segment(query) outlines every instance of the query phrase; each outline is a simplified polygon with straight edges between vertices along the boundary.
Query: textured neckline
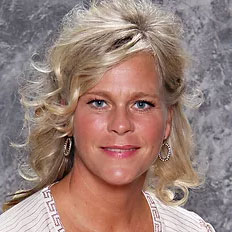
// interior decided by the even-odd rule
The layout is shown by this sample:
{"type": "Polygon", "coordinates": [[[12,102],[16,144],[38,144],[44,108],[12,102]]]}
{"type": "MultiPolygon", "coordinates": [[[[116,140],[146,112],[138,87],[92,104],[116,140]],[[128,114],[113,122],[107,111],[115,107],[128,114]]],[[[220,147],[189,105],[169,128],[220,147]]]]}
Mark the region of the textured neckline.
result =
{"type": "Polygon", "coordinates": [[[156,232],[163,232],[161,219],[156,203],[150,193],[146,191],[142,191],[148,203],[150,210],[152,218],[153,224],[153,229],[154,227],[153,231],[156,232]]]}
{"type": "MultiPolygon", "coordinates": [[[[63,226],[58,212],[56,206],[54,199],[51,192],[50,186],[44,188],[41,192],[51,219],[55,228],[57,232],[65,232],[64,226],[63,226]]],[[[142,191],[148,203],[150,210],[152,218],[153,224],[153,231],[156,232],[162,232],[162,225],[160,215],[157,208],[156,204],[149,192],[143,191],[142,191]]]]}

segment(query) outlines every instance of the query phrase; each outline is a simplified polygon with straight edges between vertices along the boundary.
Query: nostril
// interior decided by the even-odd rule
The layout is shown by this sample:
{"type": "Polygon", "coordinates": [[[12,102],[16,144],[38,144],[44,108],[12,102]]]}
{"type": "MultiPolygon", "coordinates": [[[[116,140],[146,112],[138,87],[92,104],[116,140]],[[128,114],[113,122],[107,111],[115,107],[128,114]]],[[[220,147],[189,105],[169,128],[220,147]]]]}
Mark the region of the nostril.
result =
{"type": "Polygon", "coordinates": [[[129,130],[119,129],[121,130],[113,130],[111,131],[120,135],[126,134],[127,133],[131,131],[129,130]]]}

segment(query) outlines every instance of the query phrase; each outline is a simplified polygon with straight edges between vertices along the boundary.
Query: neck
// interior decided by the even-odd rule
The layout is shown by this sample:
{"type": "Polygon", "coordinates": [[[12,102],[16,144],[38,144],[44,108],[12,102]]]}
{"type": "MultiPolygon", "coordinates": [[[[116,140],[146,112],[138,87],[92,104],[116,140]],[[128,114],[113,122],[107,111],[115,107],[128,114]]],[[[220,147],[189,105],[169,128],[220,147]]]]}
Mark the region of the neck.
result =
{"type": "Polygon", "coordinates": [[[60,213],[61,219],[67,230],[68,225],[72,225],[69,230],[82,231],[115,231],[136,231],[136,223],[138,226],[143,219],[144,213],[149,211],[146,200],[143,195],[142,190],[146,175],[145,174],[136,179],[133,183],[121,186],[110,185],[91,173],[83,166],[76,162],[71,172],[59,183],[52,189],[54,197],[56,201],[58,210],[60,213]],[[68,208],[68,215],[66,211],[68,208]]]}

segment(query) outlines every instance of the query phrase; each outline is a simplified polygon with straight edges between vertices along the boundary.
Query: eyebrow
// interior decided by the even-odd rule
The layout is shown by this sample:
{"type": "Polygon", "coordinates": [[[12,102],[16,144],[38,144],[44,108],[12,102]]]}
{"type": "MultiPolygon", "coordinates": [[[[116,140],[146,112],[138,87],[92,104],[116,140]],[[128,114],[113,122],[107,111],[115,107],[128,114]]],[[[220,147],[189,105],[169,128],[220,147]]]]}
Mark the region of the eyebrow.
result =
{"type": "MultiPolygon", "coordinates": [[[[138,98],[147,97],[156,98],[156,99],[160,98],[157,93],[150,94],[143,92],[137,92],[130,94],[132,97],[133,98],[138,98]]],[[[111,96],[111,92],[107,91],[90,91],[92,92],[88,92],[85,94],[83,95],[96,95],[104,97],[108,97],[107,98],[111,96]]]]}

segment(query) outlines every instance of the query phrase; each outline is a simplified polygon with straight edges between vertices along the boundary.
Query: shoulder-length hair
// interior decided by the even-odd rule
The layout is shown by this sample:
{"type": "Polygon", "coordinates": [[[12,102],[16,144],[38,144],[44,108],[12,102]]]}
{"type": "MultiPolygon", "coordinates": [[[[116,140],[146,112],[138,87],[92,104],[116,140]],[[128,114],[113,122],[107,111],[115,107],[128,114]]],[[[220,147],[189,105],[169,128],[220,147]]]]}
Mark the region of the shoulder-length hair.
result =
{"type": "MultiPolygon", "coordinates": [[[[25,119],[29,129],[28,137],[25,146],[29,154],[29,164],[36,175],[36,184],[34,188],[15,195],[13,199],[5,204],[5,208],[10,207],[46,186],[60,180],[71,170],[73,163],[73,156],[68,158],[63,155],[63,148],[66,137],[72,132],[73,124],[73,117],[78,98],[99,81],[104,73],[113,66],[125,60],[139,52],[148,52],[154,56],[165,94],[166,105],[172,107],[173,113],[172,130],[168,141],[172,148],[172,155],[169,161],[163,162],[158,159],[150,169],[154,187],[153,190],[158,198],[166,204],[175,204],[179,205],[185,203],[188,197],[188,188],[199,186],[199,178],[192,166],[193,145],[191,128],[183,110],[186,95],[185,91],[186,82],[184,78],[184,72],[187,59],[181,42],[182,38],[182,30],[180,22],[173,14],[165,12],[148,0],[103,0],[91,3],[87,10],[82,6],[77,6],[65,16],[58,38],[49,51],[45,67],[32,64],[37,71],[34,79],[21,89],[21,100],[26,110],[25,119]],[[179,189],[183,190],[182,199],[175,199],[175,193],[179,189]]],[[[151,186],[147,180],[144,188],[151,186]]]]}

